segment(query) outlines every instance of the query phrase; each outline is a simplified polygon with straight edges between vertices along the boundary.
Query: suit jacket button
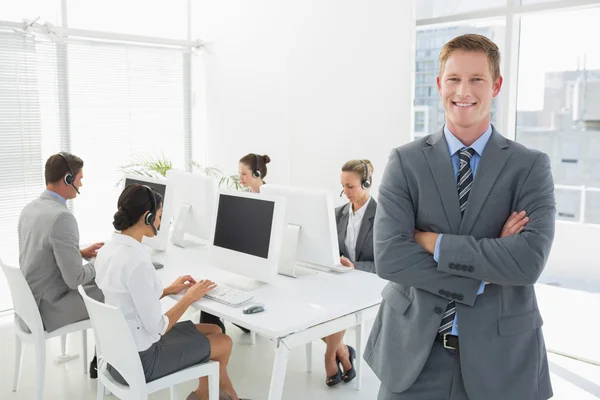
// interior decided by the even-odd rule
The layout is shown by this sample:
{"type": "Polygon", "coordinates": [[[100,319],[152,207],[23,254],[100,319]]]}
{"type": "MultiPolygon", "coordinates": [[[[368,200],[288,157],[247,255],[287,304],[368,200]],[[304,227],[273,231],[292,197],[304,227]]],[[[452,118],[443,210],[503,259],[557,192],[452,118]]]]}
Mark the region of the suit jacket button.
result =
{"type": "Polygon", "coordinates": [[[437,314],[441,314],[443,313],[443,309],[440,307],[435,307],[434,312],[437,314]]]}
{"type": "Polygon", "coordinates": [[[458,294],[456,298],[460,301],[463,300],[464,296],[462,294],[458,294]]]}
{"type": "Polygon", "coordinates": [[[468,271],[472,273],[473,271],[474,273],[474,267],[473,266],[469,266],[468,269],[468,271]]]}

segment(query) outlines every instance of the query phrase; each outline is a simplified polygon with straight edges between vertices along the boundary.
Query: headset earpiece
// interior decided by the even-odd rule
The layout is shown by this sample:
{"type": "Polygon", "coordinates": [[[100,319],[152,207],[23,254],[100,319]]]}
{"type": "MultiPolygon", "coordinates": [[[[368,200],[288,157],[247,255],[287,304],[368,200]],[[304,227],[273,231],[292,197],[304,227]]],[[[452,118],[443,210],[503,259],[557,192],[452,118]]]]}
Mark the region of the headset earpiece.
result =
{"type": "Polygon", "coordinates": [[[259,169],[259,156],[256,154],[254,154],[256,160],[255,167],[252,172],[252,176],[255,178],[261,178],[261,173],[259,169]]]}
{"type": "Polygon", "coordinates": [[[369,170],[368,166],[366,162],[362,161],[362,162],[364,166],[364,171],[363,178],[361,182],[361,187],[365,190],[369,189],[371,186],[371,181],[369,175],[369,170]]]}
{"type": "Polygon", "coordinates": [[[58,153],[58,154],[64,161],[68,168],[68,172],[64,177],[63,179],[65,183],[69,186],[71,186],[75,189],[78,194],[80,194],[79,190],[77,188],[74,184],[74,180],[75,178],[72,169],[65,156],[63,153],[58,153]]]}
{"type": "Polygon", "coordinates": [[[157,209],[156,198],[152,190],[149,186],[145,185],[141,185],[148,191],[151,201],[151,208],[147,214],[146,215],[144,220],[145,224],[150,226],[151,227],[153,231],[155,236],[159,233],[158,232],[154,225],[155,222],[157,209]]]}

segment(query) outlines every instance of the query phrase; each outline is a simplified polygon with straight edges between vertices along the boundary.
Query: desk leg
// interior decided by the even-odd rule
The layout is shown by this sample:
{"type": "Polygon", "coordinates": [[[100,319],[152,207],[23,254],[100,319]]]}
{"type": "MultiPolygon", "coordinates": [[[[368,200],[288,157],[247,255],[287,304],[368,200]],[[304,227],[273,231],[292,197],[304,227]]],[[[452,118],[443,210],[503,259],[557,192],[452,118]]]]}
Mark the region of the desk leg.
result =
{"type": "Polygon", "coordinates": [[[358,391],[361,389],[362,377],[362,371],[363,363],[362,350],[363,348],[362,341],[364,330],[364,323],[360,323],[362,324],[356,326],[356,355],[355,368],[357,368],[356,387],[358,391]]]}
{"type": "Polygon", "coordinates": [[[307,373],[311,373],[312,371],[312,341],[311,343],[307,343],[305,347],[306,353],[306,363],[307,373]]]}
{"type": "Polygon", "coordinates": [[[275,353],[275,358],[273,366],[272,374],[268,399],[271,400],[281,400],[282,396],[287,365],[290,349],[280,340],[278,340],[278,344],[275,353]]]}

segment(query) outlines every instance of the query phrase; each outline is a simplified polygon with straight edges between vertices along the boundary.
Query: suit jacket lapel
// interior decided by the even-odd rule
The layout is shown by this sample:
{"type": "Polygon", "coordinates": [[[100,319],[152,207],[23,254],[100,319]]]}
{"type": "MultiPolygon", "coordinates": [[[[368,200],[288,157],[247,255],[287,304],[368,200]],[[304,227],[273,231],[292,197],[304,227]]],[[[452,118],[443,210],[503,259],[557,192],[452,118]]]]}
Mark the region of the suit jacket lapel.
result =
{"type": "Polygon", "coordinates": [[[510,157],[511,153],[508,149],[508,145],[507,140],[493,128],[492,134],[485,148],[480,160],[469,196],[466,209],[460,225],[459,234],[468,235],[472,229],[487,197],[489,193],[507,162],[510,157]]]}
{"type": "Polygon", "coordinates": [[[459,205],[456,179],[447,143],[444,136],[443,129],[438,134],[432,135],[427,142],[431,147],[422,148],[434,178],[439,194],[441,198],[448,222],[451,229],[450,233],[457,234],[460,228],[461,220],[460,205],[459,205]]]}
{"type": "Polygon", "coordinates": [[[345,243],[347,233],[347,229],[349,217],[349,207],[351,206],[350,202],[343,207],[341,211],[341,215],[337,225],[338,239],[340,251],[344,256],[348,257],[348,252],[345,243]]]}
{"type": "Polygon", "coordinates": [[[364,243],[369,232],[372,228],[375,216],[376,210],[376,204],[374,199],[370,199],[366,209],[363,218],[357,239],[355,249],[355,255],[356,261],[358,261],[361,249],[364,243]]]}

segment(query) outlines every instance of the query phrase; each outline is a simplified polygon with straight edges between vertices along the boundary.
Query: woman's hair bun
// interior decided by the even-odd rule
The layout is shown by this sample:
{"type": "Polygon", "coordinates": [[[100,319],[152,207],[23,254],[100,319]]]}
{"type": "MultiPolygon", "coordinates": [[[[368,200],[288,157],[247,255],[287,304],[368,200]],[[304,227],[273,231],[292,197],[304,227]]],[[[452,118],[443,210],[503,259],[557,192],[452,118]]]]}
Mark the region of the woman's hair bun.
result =
{"type": "Polygon", "coordinates": [[[262,157],[265,164],[271,163],[270,162],[271,160],[269,156],[267,155],[263,155],[262,157]]]}
{"type": "Polygon", "coordinates": [[[127,211],[122,208],[119,208],[117,212],[114,214],[113,219],[113,225],[116,230],[121,231],[128,228],[132,226],[132,222],[131,217],[127,211]]]}

